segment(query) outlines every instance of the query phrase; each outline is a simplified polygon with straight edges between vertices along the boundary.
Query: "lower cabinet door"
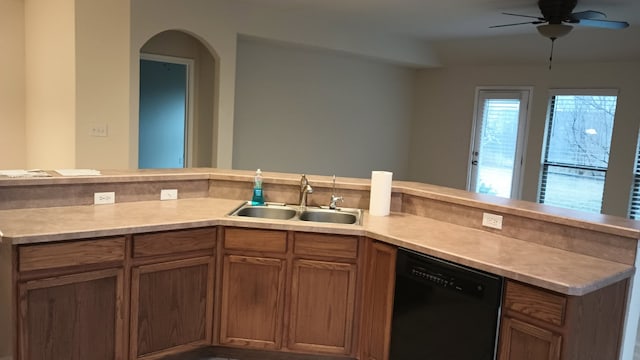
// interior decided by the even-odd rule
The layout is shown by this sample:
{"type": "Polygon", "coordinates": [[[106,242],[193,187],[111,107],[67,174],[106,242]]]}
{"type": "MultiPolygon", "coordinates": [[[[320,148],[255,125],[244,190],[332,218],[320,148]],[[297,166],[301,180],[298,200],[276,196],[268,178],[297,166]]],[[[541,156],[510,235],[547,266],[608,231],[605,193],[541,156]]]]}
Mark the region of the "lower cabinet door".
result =
{"type": "Polygon", "coordinates": [[[220,330],[220,343],[229,345],[269,349],[281,349],[282,339],[284,300],[285,272],[286,268],[284,259],[230,255],[225,255],[223,259],[222,291],[220,330]]]}
{"type": "Polygon", "coordinates": [[[293,261],[293,274],[291,288],[291,302],[288,344],[288,349],[310,352],[320,352],[340,354],[350,354],[352,345],[356,282],[356,264],[298,259],[293,261]]]}
{"type": "Polygon", "coordinates": [[[134,267],[132,271],[131,300],[130,359],[145,358],[156,358],[170,353],[183,351],[191,347],[210,344],[212,337],[213,276],[213,257],[209,256],[134,267]]]}
{"type": "Polygon", "coordinates": [[[124,358],[123,342],[124,338],[123,305],[123,269],[110,269],[29,281],[18,284],[20,313],[18,318],[19,358],[23,360],[50,360],[54,359],[77,360],[116,360],[124,358]]]}
{"type": "Polygon", "coordinates": [[[368,245],[364,292],[363,319],[361,333],[361,360],[389,360],[389,356],[391,325],[393,310],[393,301],[395,285],[395,272],[397,247],[372,241],[368,245]]]}
{"type": "Polygon", "coordinates": [[[560,360],[561,336],[553,332],[519,320],[508,317],[503,318],[500,340],[501,344],[498,360],[560,360]]]}

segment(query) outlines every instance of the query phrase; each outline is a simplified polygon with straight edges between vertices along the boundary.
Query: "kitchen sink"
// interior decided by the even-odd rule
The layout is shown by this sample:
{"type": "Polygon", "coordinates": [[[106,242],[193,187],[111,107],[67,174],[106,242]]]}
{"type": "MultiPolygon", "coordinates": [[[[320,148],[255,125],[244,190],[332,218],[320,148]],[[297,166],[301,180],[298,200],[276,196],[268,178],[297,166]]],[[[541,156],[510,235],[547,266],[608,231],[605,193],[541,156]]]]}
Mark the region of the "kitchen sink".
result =
{"type": "Polygon", "coordinates": [[[293,218],[297,214],[296,210],[287,207],[279,206],[245,206],[238,210],[235,215],[237,216],[241,216],[272,219],[287,220],[293,218]]]}
{"type": "Polygon", "coordinates": [[[230,216],[249,217],[256,218],[313,222],[317,222],[341,224],[352,224],[361,225],[362,210],[358,209],[345,208],[331,209],[327,207],[315,207],[309,206],[302,208],[300,206],[277,203],[266,203],[263,205],[252,205],[249,200],[228,214],[230,216]]]}
{"type": "Polygon", "coordinates": [[[300,213],[299,219],[303,221],[328,222],[330,223],[353,224],[357,223],[359,220],[359,212],[353,211],[348,211],[340,209],[329,209],[317,208],[315,209],[308,209],[300,213]]]}

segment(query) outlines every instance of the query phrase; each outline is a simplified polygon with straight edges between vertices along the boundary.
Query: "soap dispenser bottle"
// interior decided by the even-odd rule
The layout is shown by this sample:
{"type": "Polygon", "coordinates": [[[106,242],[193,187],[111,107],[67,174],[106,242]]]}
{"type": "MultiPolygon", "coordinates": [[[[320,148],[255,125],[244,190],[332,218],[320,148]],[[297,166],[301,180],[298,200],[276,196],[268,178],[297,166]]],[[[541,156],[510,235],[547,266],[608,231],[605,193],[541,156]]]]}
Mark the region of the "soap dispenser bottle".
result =
{"type": "Polygon", "coordinates": [[[264,200],[262,186],[262,173],[260,169],[257,169],[256,174],[254,178],[254,184],[252,200],[252,205],[264,205],[264,200]]]}

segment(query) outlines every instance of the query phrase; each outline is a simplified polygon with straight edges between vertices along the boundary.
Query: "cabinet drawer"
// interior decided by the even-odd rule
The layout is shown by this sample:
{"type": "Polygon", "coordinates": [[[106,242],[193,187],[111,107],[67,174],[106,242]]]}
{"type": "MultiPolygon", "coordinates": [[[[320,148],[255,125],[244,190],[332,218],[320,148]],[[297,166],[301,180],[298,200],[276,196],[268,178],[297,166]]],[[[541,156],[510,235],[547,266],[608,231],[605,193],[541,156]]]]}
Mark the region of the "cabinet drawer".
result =
{"type": "Polygon", "coordinates": [[[18,250],[18,255],[19,271],[27,271],[93,264],[116,261],[123,261],[125,256],[125,236],[91,240],[72,241],[59,243],[19,246],[18,250]]]}
{"type": "Polygon", "coordinates": [[[287,246],[287,235],[286,231],[251,229],[226,228],[224,234],[224,248],[230,250],[243,250],[265,252],[273,252],[282,253],[286,252],[287,246]]]}
{"type": "Polygon", "coordinates": [[[358,247],[358,237],[354,236],[336,235],[309,233],[295,233],[294,253],[298,255],[307,255],[330,256],[349,258],[356,258],[358,247]]]}
{"type": "Polygon", "coordinates": [[[564,296],[514,282],[508,281],[506,285],[504,308],[508,310],[520,313],[539,320],[559,326],[564,325],[564,317],[566,305],[566,299],[564,296]]]}
{"type": "Polygon", "coordinates": [[[184,252],[213,249],[215,248],[216,232],[215,228],[212,227],[208,228],[202,228],[161,232],[133,235],[133,257],[138,257],[173,254],[184,252]]]}

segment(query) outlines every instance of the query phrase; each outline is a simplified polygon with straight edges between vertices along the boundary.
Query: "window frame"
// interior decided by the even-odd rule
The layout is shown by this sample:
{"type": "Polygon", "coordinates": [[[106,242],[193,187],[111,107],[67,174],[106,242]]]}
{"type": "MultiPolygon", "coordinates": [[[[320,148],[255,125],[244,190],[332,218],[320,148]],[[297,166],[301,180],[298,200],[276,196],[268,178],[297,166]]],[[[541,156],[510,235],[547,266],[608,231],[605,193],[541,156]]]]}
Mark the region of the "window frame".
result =
{"type": "MultiPolygon", "coordinates": [[[[555,96],[616,96],[616,109],[613,116],[613,121],[611,131],[612,133],[615,126],[617,108],[617,103],[619,99],[619,89],[611,88],[593,88],[591,89],[549,89],[547,99],[547,108],[542,146],[540,167],[536,199],[537,203],[546,204],[543,202],[546,191],[545,180],[545,170],[550,166],[555,166],[570,169],[592,171],[602,172],[604,175],[604,180],[601,203],[598,213],[602,213],[602,207],[604,203],[604,194],[609,166],[609,158],[607,158],[607,165],[605,169],[597,166],[575,165],[565,163],[547,162],[549,150],[550,133],[552,126],[552,118],[553,110],[552,106],[555,96]]],[[[611,149],[613,138],[609,144],[609,149],[611,149]]]]}
{"type": "Polygon", "coordinates": [[[533,101],[534,86],[477,86],[475,92],[474,109],[468,161],[467,164],[467,174],[466,189],[474,193],[475,184],[473,164],[476,156],[474,154],[478,145],[480,133],[480,127],[483,120],[481,111],[484,105],[481,100],[493,98],[492,95],[507,94],[520,94],[521,105],[516,143],[516,152],[514,155],[514,168],[512,176],[511,199],[520,199],[522,194],[524,173],[526,148],[533,101]]]}
{"type": "Polygon", "coordinates": [[[640,220],[640,130],[639,128],[636,146],[635,160],[632,174],[633,178],[632,180],[629,198],[629,202],[627,212],[627,218],[634,220],[640,220]],[[637,209],[634,212],[634,207],[637,209]]]}

